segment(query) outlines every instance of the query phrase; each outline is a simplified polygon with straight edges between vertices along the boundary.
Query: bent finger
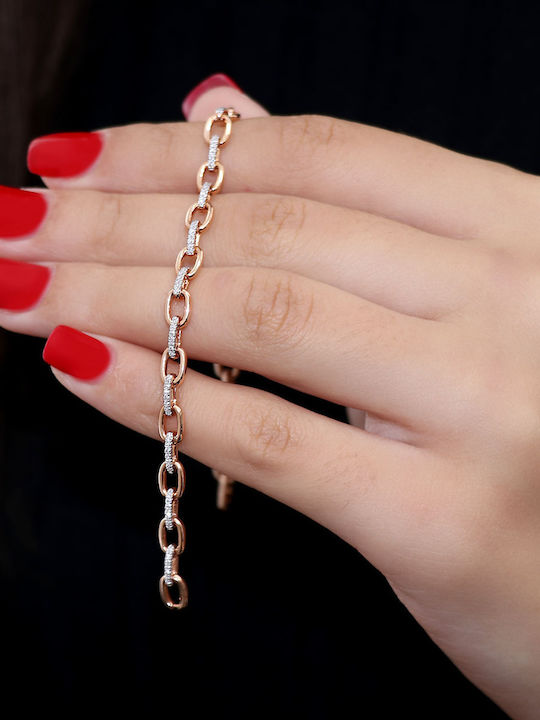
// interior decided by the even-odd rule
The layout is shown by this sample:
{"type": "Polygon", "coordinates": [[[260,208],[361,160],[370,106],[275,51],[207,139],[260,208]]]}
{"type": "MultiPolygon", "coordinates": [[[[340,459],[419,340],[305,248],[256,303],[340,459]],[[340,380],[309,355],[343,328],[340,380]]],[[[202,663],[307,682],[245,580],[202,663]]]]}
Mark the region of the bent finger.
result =
{"type": "MultiPolygon", "coordinates": [[[[184,420],[184,430],[179,451],[302,512],[338,534],[378,563],[391,542],[399,542],[404,523],[410,524],[409,508],[424,474],[419,469],[427,463],[424,453],[417,448],[370,434],[296,405],[263,390],[222,382],[188,369],[177,394],[184,420]]],[[[150,437],[159,438],[158,420],[163,394],[163,385],[160,379],[160,356],[152,351],[103,336],[95,338],[62,327],[52,332],[43,355],[54,368],[60,382],[80,398],[116,421],[150,437]],[[97,355],[97,377],[89,373],[88,356],[97,355]],[[84,365],[81,379],[80,362],[84,365]]],[[[165,431],[176,432],[175,417],[165,420],[165,431]]]]}

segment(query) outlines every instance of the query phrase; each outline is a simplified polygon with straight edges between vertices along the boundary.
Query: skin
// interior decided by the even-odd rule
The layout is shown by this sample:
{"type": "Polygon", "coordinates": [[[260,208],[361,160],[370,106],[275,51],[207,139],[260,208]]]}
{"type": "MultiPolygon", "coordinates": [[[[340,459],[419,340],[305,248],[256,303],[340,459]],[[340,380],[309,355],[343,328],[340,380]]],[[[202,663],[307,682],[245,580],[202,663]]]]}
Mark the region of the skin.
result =
{"type": "Polygon", "coordinates": [[[173,262],[184,240],[183,217],[193,198],[194,176],[205,154],[201,122],[219,105],[233,105],[244,114],[220,157],[226,169],[225,192],[213,198],[215,213],[212,228],[201,236],[204,265],[191,284],[192,314],[181,341],[188,357],[256,372],[291,387],[349,407],[349,426],[254,388],[230,385],[188,369],[179,397],[187,423],[181,451],[301,511],[349,542],[384,574],[402,602],[463,673],[514,718],[535,719],[540,698],[540,372],[540,179],[502,165],[461,155],[419,140],[361,125],[323,117],[270,118],[255,102],[232,88],[216,88],[197,100],[188,124],[138,125],[105,130],[103,155],[89,172],[72,180],[45,179],[50,206],[46,221],[32,238],[1,244],[1,256],[47,264],[53,269],[52,279],[40,302],[28,312],[0,314],[0,324],[9,330],[46,337],[57,324],[67,324],[101,338],[112,350],[112,364],[101,378],[86,383],[54,370],[60,382],[85,401],[132,429],[156,438],[162,385],[158,366],[168,333],[162,306],[174,278],[173,262]]]}

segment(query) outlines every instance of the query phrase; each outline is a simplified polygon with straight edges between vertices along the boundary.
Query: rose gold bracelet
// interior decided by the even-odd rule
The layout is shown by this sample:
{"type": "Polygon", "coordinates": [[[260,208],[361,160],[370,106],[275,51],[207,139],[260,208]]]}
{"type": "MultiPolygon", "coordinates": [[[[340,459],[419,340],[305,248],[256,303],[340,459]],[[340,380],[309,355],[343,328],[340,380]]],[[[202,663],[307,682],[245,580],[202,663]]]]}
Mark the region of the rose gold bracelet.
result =
{"type": "MultiPolygon", "coordinates": [[[[200,235],[211,223],[214,210],[209,198],[221,190],[224,178],[224,168],[219,160],[220,148],[227,143],[231,135],[233,121],[241,116],[232,108],[219,108],[207,120],[204,127],[204,138],[209,145],[208,160],[201,165],[197,174],[198,201],[189,207],[186,214],[187,244],[178,254],[175,264],[176,278],[166,300],[165,317],[169,327],[167,348],[163,351],[161,365],[161,376],[163,383],[163,403],[159,412],[158,427],[160,437],[164,442],[164,459],[158,471],[158,486],[165,499],[164,516],[159,525],[158,536],[160,546],[165,555],[164,564],[164,573],[159,582],[160,596],[168,608],[180,609],[186,606],[188,601],[188,591],[186,583],[178,571],[179,557],[185,546],[185,526],[178,516],[178,502],[185,489],[185,470],[178,458],[178,446],[183,438],[184,425],[183,412],[177,401],[177,393],[184,380],[187,367],[187,356],[181,345],[181,334],[189,320],[191,309],[191,299],[188,290],[189,283],[199,270],[203,259],[203,251],[199,245],[200,235]],[[194,257],[193,266],[187,266],[182,264],[185,256],[194,257]],[[222,135],[213,134],[214,125],[224,125],[222,135]],[[177,362],[175,374],[169,371],[169,362],[177,362]],[[215,173],[213,183],[205,178],[215,173]],[[181,314],[177,307],[177,302],[181,302],[181,314]],[[175,475],[175,485],[169,485],[175,475]],[[166,427],[168,423],[173,425],[172,430],[166,427]]],[[[223,509],[227,508],[234,482],[222,473],[211,470],[218,483],[217,505],[223,509]]],[[[240,371],[213,363],[214,372],[224,381],[233,383],[240,371]]]]}

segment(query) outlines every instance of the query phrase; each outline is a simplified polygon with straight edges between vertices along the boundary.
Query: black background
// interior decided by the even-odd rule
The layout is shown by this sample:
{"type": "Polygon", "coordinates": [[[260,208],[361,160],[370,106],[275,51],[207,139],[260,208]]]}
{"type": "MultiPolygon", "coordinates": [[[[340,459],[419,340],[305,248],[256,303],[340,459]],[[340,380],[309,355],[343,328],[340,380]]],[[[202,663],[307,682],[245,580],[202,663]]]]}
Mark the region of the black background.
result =
{"type": "MultiPolygon", "coordinates": [[[[179,614],[164,610],[156,588],[163,558],[155,537],[162,506],[155,480],[161,445],[118,426],[81,403],[58,384],[40,358],[43,340],[4,333],[2,376],[2,550],[4,651],[9,664],[4,696],[12,694],[27,710],[152,712],[153,716],[199,717],[211,712],[225,718],[274,715],[305,718],[506,717],[457,671],[398,602],[383,577],[341,540],[297,513],[244,486],[237,487],[231,510],[224,515],[214,508],[214,482],[209,469],[183,456],[188,484],[181,509],[189,540],[181,565],[190,588],[190,606],[179,614]]],[[[274,114],[318,113],[332,115],[411,134],[463,152],[502,161],[538,174],[539,84],[538,11],[525,3],[469,2],[246,3],[248,2],[92,2],[74,31],[77,50],[63,70],[62,92],[36,126],[36,133],[91,129],[130,122],[180,120],[180,101],[195,84],[211,73],[223,71],[274,114]]],[[[345,421],[345,409],[295,392],[245,372],[241,380],[345,421]]],[[[195,369],[212,374],[209,365],[194,362],[195,369]]]]}

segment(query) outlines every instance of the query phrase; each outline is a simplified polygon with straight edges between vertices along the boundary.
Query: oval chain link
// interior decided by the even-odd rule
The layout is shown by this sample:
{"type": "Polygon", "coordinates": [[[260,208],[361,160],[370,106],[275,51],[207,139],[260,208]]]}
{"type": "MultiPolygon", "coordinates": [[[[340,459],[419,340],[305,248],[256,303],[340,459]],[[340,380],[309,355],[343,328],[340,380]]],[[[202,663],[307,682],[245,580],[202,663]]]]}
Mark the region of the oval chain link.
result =
{"type": "MultiPolygon", "coordinates": [[[[184,550],[186,533],[184,525],[178,516],[178,502],[185,489],[185,470],[178,457],[178,445],[182,442],[184,425],[183,412],[178,403],[177,393],[185,377],[187,366],[187,356],[181,345],[182,331],[188,323],[191,310],[191,297],[187,287],[199,270],[203,259],[203,252],[199,245],[200,235],[208,228],[213,218],[214,208],[210,200],[213,194],[220,192],[224,177],[224,167],[219,161],[220,150],[231,138],[232,122],[241,116],[232,108],[218,108],[205,124],[203,134],[209,147],[207,160],[198,170],[196,180],[199,196],[198,200],[188,208],[185,218],[185,225],[188,231],[186,246],[178,253],[175,263],[176,280],[167,297],[165,307],[165,318],[169,328],[167,348],[163,351],[160,372],[163,385],[163,403],[159,412],[158,427],[159,436],[164,442],[164,459],[158,471],[158,487],[165,500],[165,511],[158,530],[158,540],[164,555],[164,573],[159,582],[160,595],[165,605],[172,609],[180,609],[186,606],[188,601],[188,589],[185,581],[178,573],[179,557],[184,550]],[[186,256],[195,258],[191,267],[182,264],[186,256]],[[177,301],[183,302],[182,315],[175,311],[177,301]],[[221,136],[214,132],[214,125],[223,125],[221,136]],[[177,369],[173,372],[169,371],[169,362],[177,369]],[[216,173],[213,182],[207,178],[212,173],[216,173]]],[[[219,483],[217,499],[218,507],[225,509],[231,494],[233,481],[222,473],[212,470],[219,483]]],[[[214,370],[222,381],[234,382],[240,370],[221,366],[214,362],[214,370]]]]}

